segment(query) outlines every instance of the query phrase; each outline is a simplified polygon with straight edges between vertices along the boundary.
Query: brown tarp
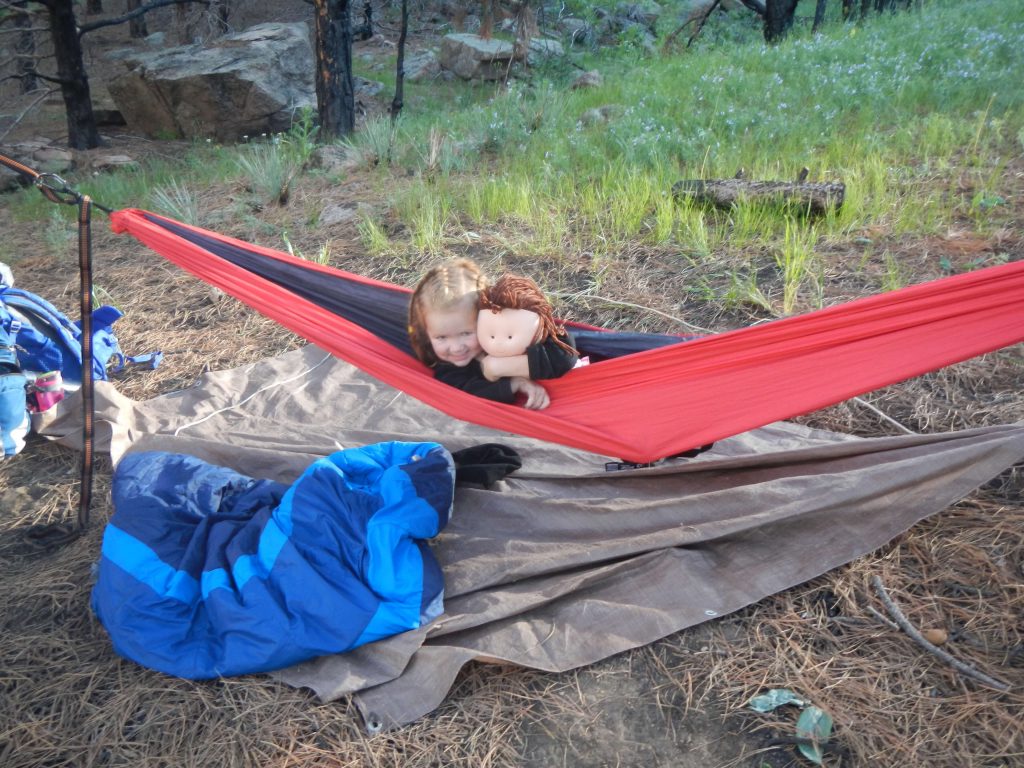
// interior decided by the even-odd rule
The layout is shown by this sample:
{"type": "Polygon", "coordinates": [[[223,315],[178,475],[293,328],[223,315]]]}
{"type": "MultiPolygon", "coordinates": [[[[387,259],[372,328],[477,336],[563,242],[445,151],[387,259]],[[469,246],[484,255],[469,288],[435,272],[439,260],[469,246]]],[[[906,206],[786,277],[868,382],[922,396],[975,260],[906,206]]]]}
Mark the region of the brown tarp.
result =
{"type": "MultiPolygon", "coordinates": [[[[457,422],[310,346],[260,363],[205,375],[191,388],[137,404],[102,382],[96,390],[99,428],[115,459],[128,450],[168,450],[191,454],[253,476],[291,481],[315,458],[342,448],[387,440],[436,441],[453,450],[485,442],[504,442],[523,455],[523,469],[491,488],[459,487],[452,522],[431,544],[446,572],[446,613],[430,626],[332,657],[323,657],[274,674],[289,685],[309,687],[327,701],[352,692],[371,730],[406,723],[432,710],[445,697],[461,667],[471,659],[495,660],[552,671],[576,668],[727,613],[828,571],[882,545],[924,517],[936,513],[1024,457],[1024,424],[931,435],[863,439],[780,422],[724,441],[695,459],[673,459],[657,467],[608,473],[603,457],[457,422]]],[[[74,399],[37,429],[73,445],[79,438],[74,399]]]]}

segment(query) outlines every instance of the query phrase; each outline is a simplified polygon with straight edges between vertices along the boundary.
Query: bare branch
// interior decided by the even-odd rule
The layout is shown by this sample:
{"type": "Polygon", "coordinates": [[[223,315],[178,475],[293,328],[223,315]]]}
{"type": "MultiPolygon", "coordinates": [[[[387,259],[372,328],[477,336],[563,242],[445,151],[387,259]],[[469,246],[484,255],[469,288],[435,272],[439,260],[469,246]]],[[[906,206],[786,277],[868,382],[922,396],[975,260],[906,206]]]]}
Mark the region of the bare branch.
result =
{"type": "Polygon", "coordinates": [[[739,0],[742,4],[759,15],[763,17],[766,15],[766,8],[764,2],[761,0],[739,0]]]}
{"type": "Polygon", "coordinates": [[[928,641],[910,622],[888,594],[881,580],[877,575],[872,575],[871,580],[873,588],[896,623],[907,634],[919,645],[933,655],[950,665],[963,674],[997,690],[1006,691],[1010,688],[1008,683],[991,677],[960,660],[928,641]]]}
{"type": "Polygon", "coordinates": [[[32,101],[13,121],[0,135],[1,142],[21,121],[25,116],[41,102],[55,92],[54,90],[43,90],[41,94],[32,101]]]}
{"type": "Polygon", "coordinates": [[[78,33],[79,39],[88,32],[105,27],[118,25],[143,15],[158,8],[173,5],[200,4],[206,6],[210,5],[210,0],[151,0],[153,1],[117,17],[78,26],[78,33]]]}
{"type": "Polygon", "coordinates": [[[0,35],[13,34],[36,33],[41,33],[49,31],[48,27],[42,26],[44,27],[15,27],[0,29],[0,35]]]}

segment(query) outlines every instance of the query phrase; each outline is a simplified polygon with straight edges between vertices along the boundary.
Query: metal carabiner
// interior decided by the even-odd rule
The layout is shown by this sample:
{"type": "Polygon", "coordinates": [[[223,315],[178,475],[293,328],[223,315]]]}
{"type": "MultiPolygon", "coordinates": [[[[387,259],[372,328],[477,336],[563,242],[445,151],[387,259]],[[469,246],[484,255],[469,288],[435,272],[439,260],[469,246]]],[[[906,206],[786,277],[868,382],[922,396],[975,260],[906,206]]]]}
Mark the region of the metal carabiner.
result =
{"type": "Polygon", "coordinates": [[[68,186],[68,182],[58,175],[53,173],[40,173],[35,178],[33,183],[50,201],[68,204],[79,204],[82,196],[68,186]]]}

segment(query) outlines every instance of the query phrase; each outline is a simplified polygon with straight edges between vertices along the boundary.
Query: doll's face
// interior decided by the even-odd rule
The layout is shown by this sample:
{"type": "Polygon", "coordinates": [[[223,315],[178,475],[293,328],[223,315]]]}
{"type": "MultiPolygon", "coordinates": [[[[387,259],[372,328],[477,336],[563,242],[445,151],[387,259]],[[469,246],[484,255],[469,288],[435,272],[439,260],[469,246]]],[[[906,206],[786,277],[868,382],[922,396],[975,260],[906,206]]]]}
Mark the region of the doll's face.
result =
{"type": "Polygon", "coordinates": [[[489,309],[479,310],[477,326],[477,334],[480,345],[487,354],[497,357],[506,357],[524,354],[527,347],[531,345],[537,337],[540,327],[540,317],[537,313],[523,309],[506,309],[496,313],[489,309]]]}

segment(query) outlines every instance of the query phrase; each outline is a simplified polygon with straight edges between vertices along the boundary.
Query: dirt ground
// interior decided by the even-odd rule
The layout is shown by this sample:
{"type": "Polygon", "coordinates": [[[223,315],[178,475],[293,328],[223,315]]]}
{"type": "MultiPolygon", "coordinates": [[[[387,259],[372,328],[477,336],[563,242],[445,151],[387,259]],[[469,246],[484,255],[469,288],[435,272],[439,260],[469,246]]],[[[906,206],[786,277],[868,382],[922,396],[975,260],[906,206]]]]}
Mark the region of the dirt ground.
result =
{"type": "MultiPolygon", "coordinates": [[[[109,460],[99,460],[92,525],[87,535],[54,554],[33,553],[19,536],[24,526],[72,516],[77,500],[77,456],[34,438],[24,452],[0,467],[0,637],[0,764],[7,766],[278,766],[405,765],[756,768],[809,765],[790,745],[772,749],[771,741],[792,735],[793,714],[759,715],[742,706],[751,694],[773,686],[811,690],[846,713],[826,766],[1024,766],[1024,698],[1024,467],[1012,468],[957,506],[922,524],[874,554],[748,609],[585,668],[558,675],[472,663],[437,712],[399,732],[369,737],[349,701],[326,703],[261,677],[204,683],[168,679],[118,659],[88,608],[90,570],[109,508],[109,460]],[[892,588],[922,604],[916,619],[945,623],[956,640],[954,652],[998,673],[1015,685],[1009,695],[974,686],[865,614],[868,575],[883,572],[892,588]],[[834,663],[862,682],[855,695],[828,671],[834,663]],[[851,624],[829,623],[833,615],[852,617],[851,624]]],[[[97,280],[127,314],[116,329],[127,353],[166,349],[166,361],[157,371],[129,370],[115,378],[120,390],[138,400],[187,386],[204,370],[226,368],[295,348],[303,341],[108,232],[101,220],[95,227],[94,257],[97,280]]],[[[918,431],[938,431],[1024,420],[1020,385],[1024,355],[1019,345],[874,394],[870,400],[892,418],[918,431]]],[[[4,205],[0,220],[18,284],[42,294],[73,316],[77,272],[73,257],[43,245],[39,222],[15,221],[4,205]]],[[[920,256],[923,248],[960,266],[984,253],[1024,259],[1022,240],[1024,169],[1018,159],[1007,166],[1005,186],[1015,214],[997,234],[955,233],[936,241],[892,240],[921,279],[932,277],[920,256]]],[[[894,434],[896,429],[876,412],[852,401],[802,418],[805,424],[864,435],[894,434]]],[[[292,201],[316,198],[384,207],[378,183],[355,172],[343,189],[326,189],[315,178],[298,184],[292,201]]],[[[394,266],[361,252],[354,227],[334,265],[398,282],[410,283],[421,265],[394,266]]],[[[5,140],[43,135],[58,142],[64,134],[61,104],[50,98],[5,140]]],[[[232,20],[240,29],[258,21],[307,17],[310,6],[298,1],[242,5],[232,20]]],[[[176,148],[105,126],[106,152],[173,154],[176,148]]],[[[101,53],[130,42],[123,26],[96,36],[87,62],[98,86],[109,71],[101,53]]],[[[295,201],[290,209],[265,212],[275,227],[303,215],[295,201]]],[[[722,310],[708,312],[706,323],[716,327],[746,320],[722,310]]],[[[831,291],[857,294],[854,278],[840,273],[831,291]]],[[[151,19],[151,31],[174,28],[173,11],[151,19]]],[[[258,233],[234,221],[226,233],[257,241],[258,233]]],[[[620,311],[601,320],[639,324],[642,318],[620,311]]],[[[296,246],[315,250],[315,233],[296,235],[296,246]]],[[[621,298],[658,307],[658,294],[621,298]]],[[[840,265],[855,251],[838,249],[831,258],[840,265]]],[[[622,269],[649,268],[653,258],[622,269]]]]}

